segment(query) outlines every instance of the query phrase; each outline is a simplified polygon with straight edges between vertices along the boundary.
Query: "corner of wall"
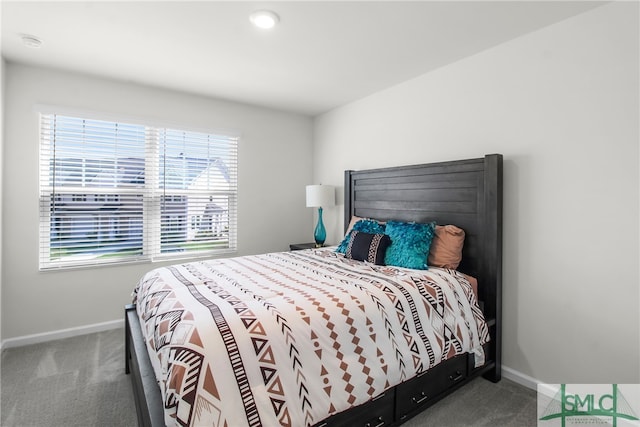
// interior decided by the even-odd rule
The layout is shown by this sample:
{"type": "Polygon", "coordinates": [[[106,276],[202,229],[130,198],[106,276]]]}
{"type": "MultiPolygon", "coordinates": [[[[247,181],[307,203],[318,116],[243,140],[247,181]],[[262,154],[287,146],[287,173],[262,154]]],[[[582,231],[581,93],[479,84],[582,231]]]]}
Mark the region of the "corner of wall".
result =
{"type": "MultiPolygon", "coordinates": [[[[2,188],[3,186],[3,162],[4,140],[4,112],[6,111],[5,104],[5,62],[4,58],[0,56],[0,111],[2,112],[0,115],[0,344],[2,341],[2,258],[3,260],[2,251],[2,233],[3,225],[2,215],[3,207],[1,194],[3,194],[2,188]]],[[[0,345],[0,351],[1,349],[1,343],[0,345]]]]}
{"type": "MultiPolygon", "coordinates": [[[[3,247],[2,238],[3,221],[2,214],[2,205],[3,183],[2,177],[4,172],[3,170],[4,132],[4,117],[6,109],[5,106],[5,61],[0,50],[0,352],[2,349],[2,278],[3,274],[2,269],[2,245],[3,247]]],[[[0,5],[0,23],[2,19],[2,5],[0,5]]]]}

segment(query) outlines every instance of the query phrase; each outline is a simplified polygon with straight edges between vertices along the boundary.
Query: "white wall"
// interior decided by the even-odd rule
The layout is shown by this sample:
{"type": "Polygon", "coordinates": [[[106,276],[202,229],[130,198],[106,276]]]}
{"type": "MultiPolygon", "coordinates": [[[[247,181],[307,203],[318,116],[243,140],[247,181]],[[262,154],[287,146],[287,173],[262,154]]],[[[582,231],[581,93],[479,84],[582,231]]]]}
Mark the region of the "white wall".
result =
{"type": "Polygon", "coordinates": [[[638,2],[626,2],[607,5],[522,37],[335,110],[316,118],[314,137],[314,180],[341,186],[343,169],[356,169],[480,157],[489,153],[504,153],[504,364],[521,374],[550,383],[640,383],[638,237],[639,201],[638,2]]]}
{"type": "Polygon", "coordinates": [[[2,308],[2,340],[110,321],[123,318],[123,306],[130,302],[130,294],[135,284],[144,272],[158,265],[149,263],[122,267],[105,267],[54,272],[38,272],[38,116],[34,104],[54,105],[128,116],[147,118],[198,129],[232,129],[241,133],[239,148],[239,178],[238,255],[288,250],[288,243],[308,241],[313,229],[312,210],[305,208],[304,186],[311,182],[312,121],[309,117],[136,85],[8,63],[7,68],[3,201],[4,209],[2,308]]]}
{"type": "MultiPolygon", "coordinates": [[[[4,59],[0,57],[0,347],[2,342],[2,283],[2,264],[3,266],[2,251],[3,223],[2,206],[3,161],[4,143],[4,123],[5,101],[4,95],[5,93],[5,63],[4,59]]],[[[1,11],[0,13],[0,20],[1,18],[1,11]]]]}

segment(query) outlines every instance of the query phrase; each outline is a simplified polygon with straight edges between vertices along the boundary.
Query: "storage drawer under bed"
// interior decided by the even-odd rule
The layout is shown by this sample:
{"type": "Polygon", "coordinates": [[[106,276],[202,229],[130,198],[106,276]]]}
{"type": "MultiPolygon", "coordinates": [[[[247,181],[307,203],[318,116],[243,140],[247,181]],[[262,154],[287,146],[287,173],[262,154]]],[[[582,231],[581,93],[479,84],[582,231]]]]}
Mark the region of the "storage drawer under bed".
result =
{"type": "Polygon", "coordinates": [[[402,420],[406,418],[413,412],[426,405],[430,404],[446,390],[450,388],[467,377],[467,359],[466,355],[456,357],[443,365],[438,365],[432,368],[423,374],[398,386],[396,390],[396,401],[397,419],[402,420]]]}
{"type": "Polygon", "coordinates": [[[353,427],[378,427],[389,426],[394,423],[394,390],[391,389],[377,397],[373,400],[360,406],[351,409],[351,410],[337,414],[318,424],[316,427],[340,427],[344,426],[353,427]]]}

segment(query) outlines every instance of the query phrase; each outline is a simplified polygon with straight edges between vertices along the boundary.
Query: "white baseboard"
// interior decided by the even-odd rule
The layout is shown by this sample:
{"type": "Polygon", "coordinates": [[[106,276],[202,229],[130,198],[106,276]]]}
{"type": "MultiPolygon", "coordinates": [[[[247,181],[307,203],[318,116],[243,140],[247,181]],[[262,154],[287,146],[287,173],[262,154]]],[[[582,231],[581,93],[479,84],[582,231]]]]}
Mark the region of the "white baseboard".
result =
{"type": "Polygon", "coordinates": [[[4,349],[23,346],[60,339],[109,330],[124,327],[124,320],[122,319],[77,327],[37,334],[29,335],[2,340],[0,344],[0,349],[4,350],[4,349]]]}
{"type": "Polygon", "coordinates": [[[519,384],[533,390],[537,390],[537,385],[543,383],[536,379],[506,366],[502,365],[502,375],[503,377],[519,384]]]}

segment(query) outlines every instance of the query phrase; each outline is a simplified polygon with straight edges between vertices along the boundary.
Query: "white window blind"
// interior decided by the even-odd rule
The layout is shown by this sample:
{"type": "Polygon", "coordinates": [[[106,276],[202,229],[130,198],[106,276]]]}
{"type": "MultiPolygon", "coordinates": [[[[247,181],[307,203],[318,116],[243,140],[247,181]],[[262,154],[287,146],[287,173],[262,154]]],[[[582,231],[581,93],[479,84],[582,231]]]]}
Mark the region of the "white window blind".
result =
{"type": "Polygon", "coordinates": [[[41,114],[40,186],[40,265],[42,269],[215,254],[236,250],[237,170],[237,138],[226,136],[50,114],[41,114]]]}

